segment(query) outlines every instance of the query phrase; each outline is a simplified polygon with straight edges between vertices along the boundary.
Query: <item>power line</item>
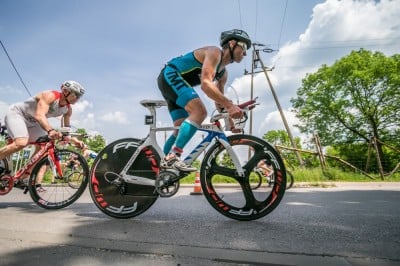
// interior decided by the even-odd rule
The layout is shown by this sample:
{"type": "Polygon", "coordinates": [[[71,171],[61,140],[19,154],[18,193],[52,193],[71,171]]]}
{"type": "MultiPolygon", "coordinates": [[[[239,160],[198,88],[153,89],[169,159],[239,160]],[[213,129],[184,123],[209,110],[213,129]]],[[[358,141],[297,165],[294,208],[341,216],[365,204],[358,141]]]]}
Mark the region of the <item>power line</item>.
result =
{"type": "Polygon", "coordinates": [[[256,7],[255,22],[255,33],[254,37],[255,41],[257,37],[257,32],[258,24],[257,26],[258,22],[258,0],[256,0],[256,7]]]}
{"type": "Polygon", "coordinates": [[[278,45],[277,50],[279,50],[280,46],[281,38],[283,30],[284,23],[286,15],[287,6],[288,4],[288,0],[286,0],[284,11],[283,18],[282,17],[281,27],[278,40],[278,45]]]}
{"type": "Polygon", "coordinates": [[[238,5],[239,13],[240,25],[241,29],[243,29],[242,18],[241,13],[240,0],[238,0],[238,5]]]}
{"type": "Polygon", "coordinates": [[[1,40],[0,39],[0,43],[3,49],[9,60],[9,61],[14,69],[20,80],[30,97],[31,96],[32,96],[29,90],[25,84],[21,76],[15,66],[12,60],[7,51],[7,50],[1,40]]]}

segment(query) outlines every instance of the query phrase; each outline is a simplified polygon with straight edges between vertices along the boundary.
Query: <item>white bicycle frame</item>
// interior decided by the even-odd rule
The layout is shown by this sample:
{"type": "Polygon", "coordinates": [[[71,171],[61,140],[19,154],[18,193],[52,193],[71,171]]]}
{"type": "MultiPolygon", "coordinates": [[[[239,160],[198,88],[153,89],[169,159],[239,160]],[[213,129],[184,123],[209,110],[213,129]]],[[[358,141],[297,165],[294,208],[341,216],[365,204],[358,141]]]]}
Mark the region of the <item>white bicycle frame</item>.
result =
{"type": "MultiPolygon", "coordinates": [[[[138,176],[129,175],[128,171],[140,153],[144,148],[149,146],[153,147],[161,158],[164,156],[164,152],[158,144],[156,136],[156,133],[160,131],[172,131],[180,128],[178,127],[156,127],[156,108],[162,107],[167,105],[165,101],[142,100],[140,103],[145,107],[149,109],[151,115],[146,117],[146,124],[150,125],[150,131],[148,135],[140,145],[136,142],[126,143],[123,144],[124,147],[134,146],[138,147],[132,155],[123,169],[118,175],[127,183],[138,184],[142,185],[155,186],[155,180],[150,179],[138,176]]],[[[207,135],[201,142],[183,161],[189,165],[198,158],[201,153],[214,141],[218,141],[224,146],[237,170],[238,174],[243,177],[244,175],[244,171],[241,165],[238,157],[229,143],[228,139],[223,130],[214,124],[210,123],[202,124],[199,130],[202,131],[207,132],[207,135]]]]}

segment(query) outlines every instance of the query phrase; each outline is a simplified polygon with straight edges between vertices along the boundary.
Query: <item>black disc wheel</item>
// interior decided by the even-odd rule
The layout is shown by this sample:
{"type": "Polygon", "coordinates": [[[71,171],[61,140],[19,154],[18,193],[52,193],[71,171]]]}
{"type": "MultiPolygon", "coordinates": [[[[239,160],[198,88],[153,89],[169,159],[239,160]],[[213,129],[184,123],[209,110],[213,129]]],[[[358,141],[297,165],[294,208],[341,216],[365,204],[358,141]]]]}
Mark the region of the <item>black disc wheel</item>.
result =
{"type": "Polygon", "coordinates": [[[157,152],[151,147],[147,147],[139,151],[138,149],[142,142],[141,140],[132,138],[125,138],[113,142],[105,147],[97,156],[93,164],[91,169],[89,186],[92,199],[98,208],[104,213],[115,218],[130,218],[138,215],[142,213],[152,206],[159,196],[155,187],[155,181],[159,171],[159,164],[160,158],[157,152]],[[135,152],[138,152],[136,159],[131,162],[130,161],[135,152]],[[130,166],[126,166],[130,163],[130,166]]]}

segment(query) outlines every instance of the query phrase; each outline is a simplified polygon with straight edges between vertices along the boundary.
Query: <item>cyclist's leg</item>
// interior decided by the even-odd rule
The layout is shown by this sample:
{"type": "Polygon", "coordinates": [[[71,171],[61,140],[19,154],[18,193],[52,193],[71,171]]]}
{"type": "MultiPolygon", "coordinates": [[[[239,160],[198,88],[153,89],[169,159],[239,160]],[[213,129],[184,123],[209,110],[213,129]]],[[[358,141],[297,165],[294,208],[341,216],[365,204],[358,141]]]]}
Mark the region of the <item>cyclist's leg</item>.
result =
{"type": "Polygon", "coordinates": [[[175,168],[182,171],[196,171],[196,168],[190,167],[180,161],[179,158],[187,142],[192,138],[200,124],[205,118],[207,113],[204,105],[197,94],[192,87],[189,86],[175,69],[168,67],[166,67],[161,73],[158,79],[159,88],[167,102],[170,114],[174,122],[174,126],[180,126],[175,142],[171,145],[173,138],[168,144],[169,146],[165,147],[164,151],[170,150],[169,154],[162,160],[161,164],[163,168],[175,168]]]}
{"type": "MultiPolygon", "coordinates": [[[[198,170],[194,167],[188,166],[179,159],[182,153],[183,153],[183,149],[191,138],[193,137],[197,130],[199,126],[195,123],[190,120],[190,116],[182,122],[180,121],[183,119],[175,120],[174,125],[180,124],[180,128],[176,138],[175,143],[170,151],[161,162],[161,166],[164,168],[175,168],[182,171],[194,171],[198,170]]],[[[190,101],[192,102],[197,100],[197,99],[190,101]]]]}
{"type": "Polygon", "coordinates": [[[172,147],[174,144],[176,140],[176,134],[178,133],[175,133],[171,134],[169,138],[167,140],[164,145],[163,151],[166,156],[170,151],[171,151],[172,147]]]}
{"type": "Polygon", "coordinates": [[[29,135],[28,128],[23,117],[14,111],[10,110],[6,115],[4,119],[5,124],[7,128],[8,135],[13,141],[0,149],[0,160],[5,158],[10,155],[21,150],[28,145],[29,139],[29,135]]]}

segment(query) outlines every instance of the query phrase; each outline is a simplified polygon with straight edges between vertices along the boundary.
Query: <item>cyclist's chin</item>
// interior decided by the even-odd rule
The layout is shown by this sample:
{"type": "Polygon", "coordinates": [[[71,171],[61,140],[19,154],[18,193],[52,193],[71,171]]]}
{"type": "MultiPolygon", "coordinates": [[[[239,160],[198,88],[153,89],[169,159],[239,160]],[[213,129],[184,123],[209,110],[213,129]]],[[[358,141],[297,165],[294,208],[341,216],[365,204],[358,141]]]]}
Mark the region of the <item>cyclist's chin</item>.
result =
{"type": "Polygon", "coordinates": [[[240,57],[235,60],[236,63],[240,63],[242,61],[243,57],[243,56],[240,57]]]}

